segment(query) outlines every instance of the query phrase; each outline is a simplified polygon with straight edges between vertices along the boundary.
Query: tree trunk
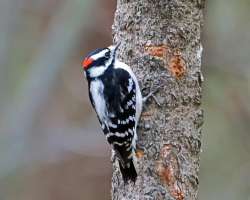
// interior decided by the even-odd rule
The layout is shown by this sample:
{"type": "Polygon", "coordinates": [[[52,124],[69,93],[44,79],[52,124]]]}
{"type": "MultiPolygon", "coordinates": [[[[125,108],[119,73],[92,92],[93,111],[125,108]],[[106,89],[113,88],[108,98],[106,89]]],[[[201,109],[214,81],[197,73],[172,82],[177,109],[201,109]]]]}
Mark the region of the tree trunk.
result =
{"type": "Polygon", "coordinates": [[[146,1],[136,0],[118,0],[113,29],[114,43],[121,42],[119,54],[119,58],[124,62],[131,66],[137,77],[143,90],[144,95],[158,86],[162,86],[156,94],[155,94],[157,101],[152,98],[144,105],[144,109],[138,129],[138,143],[141,150],[137,154],[137,167],[138,177],[135,184],[131,183],[124,185],[117,162],[113,164],[112,191],[112,198],[115,200],[146,200],[160,199],[191,200],[197,199],[198,182],[199,159],[201,148],[201,126],[203,122],[203,112],[200,107],[201,103],[201,84],[203,80],[201,72],[201,60],[202,48],[200,39],[202,19],[202,11],[204,7],[204,0],[150,0],[146,1]]]}

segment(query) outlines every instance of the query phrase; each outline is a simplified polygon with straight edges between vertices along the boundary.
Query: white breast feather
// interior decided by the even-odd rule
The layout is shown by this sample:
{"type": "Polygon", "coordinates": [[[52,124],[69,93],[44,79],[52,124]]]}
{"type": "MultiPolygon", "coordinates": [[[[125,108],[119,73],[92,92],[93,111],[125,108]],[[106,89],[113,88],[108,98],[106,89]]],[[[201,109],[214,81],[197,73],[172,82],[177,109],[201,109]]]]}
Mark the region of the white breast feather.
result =
{"type": "Polygon", "coordinates": [[[95,107],[95,109],[99,118],[102,122],[105,122],[107,118],[107,110],[106,105],[103,94],[104,87],[103,83],[99,80],[92,80],[90,86],[90,91],[92,95],[92,97],[95,107]]]}
{"type": "Polygon", "coordinates": [[[88,70],[90,78],[91,77],[92,78],[97,77],[103,74],[107,68],[107,67],[103,65],[104,66],[93,67],[88,70]]]}

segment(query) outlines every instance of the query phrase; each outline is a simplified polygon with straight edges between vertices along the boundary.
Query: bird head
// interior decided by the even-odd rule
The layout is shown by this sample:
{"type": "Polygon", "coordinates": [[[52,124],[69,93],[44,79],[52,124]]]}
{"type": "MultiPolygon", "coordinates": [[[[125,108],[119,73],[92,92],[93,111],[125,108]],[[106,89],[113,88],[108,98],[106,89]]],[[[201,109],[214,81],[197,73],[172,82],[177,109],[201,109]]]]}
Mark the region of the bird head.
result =
{"type": "Polygon", "coordinates": [[[85,58],[82,63],[82,67],[85,71],[87,78],[88,76],[92,78],[95,77],[102,75],[108,67],[112,66],[116,57],[116,52],[120,44],[119,42],[117,45],[112,45],[108,47],[104,48],[97,49],[89,53],[85,58]]]}

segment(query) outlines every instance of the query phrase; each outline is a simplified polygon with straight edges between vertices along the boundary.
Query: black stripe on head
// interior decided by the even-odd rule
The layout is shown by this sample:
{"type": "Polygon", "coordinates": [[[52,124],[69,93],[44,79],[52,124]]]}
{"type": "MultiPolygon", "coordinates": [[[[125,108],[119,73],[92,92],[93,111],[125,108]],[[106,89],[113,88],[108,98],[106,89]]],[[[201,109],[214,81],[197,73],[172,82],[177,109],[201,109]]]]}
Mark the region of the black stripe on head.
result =
{"type": "Polygon", "coordinates": [[[111,52],[109,48],[99,48],[101,49],[97,49],[92,52],[87,56],[91,58],[94,60],[92,64],[90,65],[93,66],[100,66],[105,65],[106,61],[110,60],[111,52]],[[99,54],[101,55],[98,55],[99,54]]]}
{"type": "Polygon", "coordinates": [[[86,57],[87,58],[91,57],[93,55],[97,54],[106,49],[108,48],[99,48],[95,50],[90,52],[86,57]]]}
{"type": "Polygon", "coordinates": [[[104,57],[102,57],[98,59],[92,62],[94,63],[91,65],[96,66],[101,66],[105,64],[106,58],[104,57]]]}

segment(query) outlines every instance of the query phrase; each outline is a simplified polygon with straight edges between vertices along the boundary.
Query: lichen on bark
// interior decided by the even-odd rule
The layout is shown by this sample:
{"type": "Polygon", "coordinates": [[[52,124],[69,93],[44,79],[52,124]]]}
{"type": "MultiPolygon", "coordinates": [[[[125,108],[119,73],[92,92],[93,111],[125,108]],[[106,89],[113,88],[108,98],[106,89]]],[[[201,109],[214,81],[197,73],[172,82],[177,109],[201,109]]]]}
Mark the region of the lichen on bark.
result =
{"type": "Polygon", "coordinates": [[[202,13],[204,5],[204,0],[149,0],[145,1],[137,0],[118,0],[113,27],[113,33],[114,43],[121,42],[119,53],[119,59],[131,66],[136,75],[145,94],[160,85],[164,86],[155,94],[161,106],[151,100],[144,105],[144,109],[138,129],[138,143],[143,152],[137,159],[137,165],[138,177],[135,184],[131,183],[124,185],[119,170],[117,163],[113,163],[112,194],[113,200],[129,200],[133,199],[137,200],[158,199],[180,200],[185,199],[192,200],[197,199],[198,183],[199,158],[201,147],[201,126],[203,122],[203,112],[200,107],[201,103],[201,84],[203,80],[201,69],[201,61],[202,47],[200,39],[202,20],[202,13]]]}

